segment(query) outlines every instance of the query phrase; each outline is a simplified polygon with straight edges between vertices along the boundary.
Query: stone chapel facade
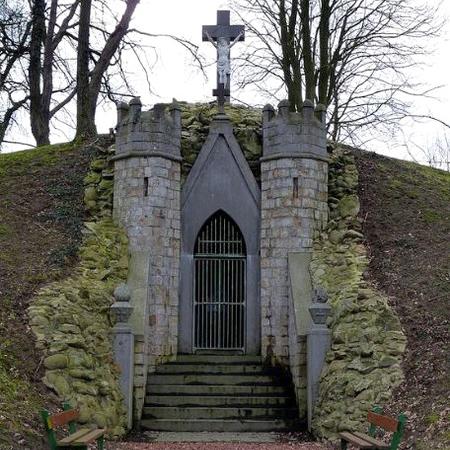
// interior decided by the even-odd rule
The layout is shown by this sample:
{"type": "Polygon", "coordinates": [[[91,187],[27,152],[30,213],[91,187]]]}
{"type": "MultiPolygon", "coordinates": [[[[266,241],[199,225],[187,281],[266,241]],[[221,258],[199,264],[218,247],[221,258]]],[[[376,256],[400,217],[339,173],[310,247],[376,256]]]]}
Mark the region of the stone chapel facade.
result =
{"type": "Polygon", "coordinates": [[[328,162],[326,147],[325,111],[306,100],[302,113],[291,113],[287,101],[280,102],[277,112],[269,105],[262,111],[263,153],[260,163],[261,183],[257,183],[233,133],[232,125],[226,114],[218,114],[211,124],[209,135],[186,180],[181,182],[181,113],[178,105],[155,105],[151,111],[142,111],[140,100],[136,98],[129,103],[119,105],[115,156],[114,217],[118,224],[124,227],[129,237],[130,267],[128,282],[133,310],[130,322],[135,339],[134,370],[134,415],[138,420],[142,412],[148,373],[181,354],[219,355],[224,354],[261,355],[267,364],[287,368],[294,384],[300,416],[306,415],[306,333],[309,322],[308,306],[311,301],[311,284],[308,269],[314,237],[327,223],[328,162]]]}

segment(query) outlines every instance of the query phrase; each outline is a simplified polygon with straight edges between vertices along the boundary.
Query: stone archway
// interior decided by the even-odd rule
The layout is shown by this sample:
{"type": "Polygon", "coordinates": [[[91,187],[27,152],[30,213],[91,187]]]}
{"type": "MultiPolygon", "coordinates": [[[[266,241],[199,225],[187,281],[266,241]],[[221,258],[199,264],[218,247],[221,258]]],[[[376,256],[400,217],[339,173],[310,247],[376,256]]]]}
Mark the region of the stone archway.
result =
{"type": "MultiPolygon", "coordinates": [[[[181,250],[178,349],[179,353],[193,353],[201,350],[195,343],[195,288],[194,284],[195,276],[196,247],[199,234],[208,220],[218,214],[227,219],[227,224],[233,224],[234,229],[239,231],[245,244],[245,255],[239,255],[245,267],[245,277],[244,282],[246,304],[242,327],[244,331],[243,344],[232,349],[203,348],[202,350],[237,351],[247,354],[260,355],[261,327],[260,323],[259,254],[260,232],[260,192],[252,173],[232,132],[231,123],[220,123],[220,128],[212,127],[211,132],[194,165],[183,187],[181,209],[182,213],[181,234],[182,246],[181,250]]],[[[197,306],[198,310],[207,306],[197,306]]]]}

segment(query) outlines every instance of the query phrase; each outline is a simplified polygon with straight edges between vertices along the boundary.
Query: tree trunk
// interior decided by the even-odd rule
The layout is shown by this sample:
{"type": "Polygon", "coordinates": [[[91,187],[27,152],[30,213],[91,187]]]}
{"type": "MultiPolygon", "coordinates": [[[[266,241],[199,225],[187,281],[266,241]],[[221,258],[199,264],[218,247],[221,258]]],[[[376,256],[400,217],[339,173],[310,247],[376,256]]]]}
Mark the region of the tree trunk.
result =
{"type": "Polygon", "coordinates": [[[34,0],[32,7],[32,26],[30,48],[29,81],[30,87],[30,113],[31,129],[36,142],[37,146],[50,144],[49,137],[49,116],[42,112],[41,77],[42,68],[41,59],[42,46],[46,35],[45,14],[45,0],[34,0]]]}
{"type": "Polygon", "coordinates": [[[92,71],[89,80],[89,31],[91,4],[91,0],[81,0],[78,49],[77,92],[77,138],[84,138],[92,136],[96,134],[95,118],[97,103],[103,77],[110,64],[112,59],[128,29],[131,18],[140,0],[127,0],[126,8],[119,22],[114,30],[108,38],[97,62],[92,71]]]}
{"type": "Polygon", "coordinates": [[[299,60],[296,54],[294,42],[295,42],[295,30],[297,19],[297,8],[298,0],[293,1],[290,17],[284,0],[280,0],[279,7],[279,15],[278,20],[280,28],[280,43],[282,51],[282,68],[288,96],[289,107],[291,111],[296,111],[300,107],[301,87],[301,74],[299,64],[299,60]]]}
{"type": "Polygon", "coordinates": [[[90,25],[90,18],[91,14],[92,0],[81,0],[80,7],[80,14],[78,36],[77,69],[77,130],[76,137],[83,139],[92,136],[96,134],[95,121],[95,109],[93,114],[92,112],[89,83],[90,82],[89,71],[89,47],[90,25]]]}
{"type": "Polygon", "coordinates": [[[310,20],[310,0],[301,0],[300,14],[302,27],[303,57],[305,76],[305,99],[311,100],[313,103],[315,100],[315,66],[312,51],[311,31],[310,20]]]}
{"type": "Polygon", "coordinates": [[[328,108],[329,98],[330,65],[329,56],[330,29],[329,28],[331,11],[330,7],[329,0],[322,0],[322,4],[319,35],[320,37],[320,60],[319,83],[318,89],[319,93],[319,102],[328,108]]]}

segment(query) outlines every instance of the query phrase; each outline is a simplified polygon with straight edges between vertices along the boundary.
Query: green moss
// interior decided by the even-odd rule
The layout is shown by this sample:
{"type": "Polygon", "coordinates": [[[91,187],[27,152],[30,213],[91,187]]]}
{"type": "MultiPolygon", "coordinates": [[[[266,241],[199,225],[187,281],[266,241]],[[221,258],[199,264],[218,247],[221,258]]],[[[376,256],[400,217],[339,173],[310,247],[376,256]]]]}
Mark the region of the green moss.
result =
{"type": "Polygon", "coordinates": [[[7,238],[12,232],[12,231],[11,227],[6,224],[0,224],[0,240],[7,238]]]}
{"type": "Polygon", "coordinates": [[[428,425],[432,425],[438,422],[440,418],[439,414],[438,414],[435,412],[432,413],[426,417],[426,422],[428,425]]]}
{"type": "Polygon", "coordinates": [[[422,216],[425,222],[426,222],[430,224],[445,220],[445,218],[444,214],[438,211],[429,209],[423,211],[422,216]]]}
{"type": "MultiPolygon", "coordinates": [[[[353,156],[342,148],[336,148],[333,152],[329,175],[329,203],[331,210],[331,219],[326,229],[315,239],[313,256],[310,267],[314,286],[324,288],[328,294],[332,312],[329,322],[332,334],[332,345],[326,356],[326,363],[321,376],[319,398],[313,422],[313,430],[319,437],[337,441],[337,432],[347,428],[364,430],[367,412],[375,404],[384,404],[393,390],[403,379],[400,363],[406,346],[406,339],[402,332],[399,320],[384,297],[364,281],[363,274],[368,266],[367,252],[362,244],[361,223],[357,216],[359,212],[359,200],[357,195],[358,177],[353,156]]],[[[402,186],[398,180],[393,183],[396,189],[402,186]]]]}
{"type": "Polygon", "coordinates": [[[109,318],[109,310],[113,300],[113,289],[127,278],[127,271],[127,239],[123,231],[116,227],[110,218],[84,224],[84,241],[79,253],[80,263],[70,278],[51,284],[40,291],[29,310],[32,328],[37,338],[39,347],[48,355],[44,361],[46,371],[44,382],[62,398],[83,409],[84,421],[96,421],[98,426],[104,426],[105,422],[112,435],[119,435],[124,433],[124,415],[122,399],[118,382],[118,372],[113,362],[112,347],[110,336],[112,325],[109,318]],[[104,384],[109,386],[108,394],[102,391],[104,384]],[[95,419],[101,417],[101,423],[95,419]]]}
{"type": "MultiPolygon", "coordinates": [[[[182,180],[186,178],[208,135],[209,131],[209,126],[214,117],[217,113],[217,109],[215,105],[203,104],[195,104],[181,103],[182,115],[182,128],[181,153],[183,158],[182,169],[182,180]]],[[[262,153],[261,111],[240,106],[232,105],[226,105],[225,112],[229,116],[234,127],[234,134],[241,147],[249,165],[257,180],[260,176],[259,159],[262,153]]]]}

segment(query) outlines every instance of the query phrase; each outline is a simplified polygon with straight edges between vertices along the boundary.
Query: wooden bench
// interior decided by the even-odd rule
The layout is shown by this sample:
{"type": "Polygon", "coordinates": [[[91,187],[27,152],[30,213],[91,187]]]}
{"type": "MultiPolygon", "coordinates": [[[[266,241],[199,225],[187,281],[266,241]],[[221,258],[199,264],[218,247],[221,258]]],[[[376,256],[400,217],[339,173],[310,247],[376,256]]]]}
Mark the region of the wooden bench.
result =
{"type": "Polygon", "coordinates": [[[42,410],[41,415],[43,419],[48,438],[49,445],[51,450],[67,450],[71,449],[84,450],[88,450],[88,445],[96,441],[98,450],[104,450],[104,439],[105,429],[83,428],[76,431],[76,423],[79,418],[79,410],[75,409],[70,409],[70,405],[63,404],[64,412],[51,415],[47,410],[42,410]],[[61,440],[57,440],[55,429],[68,424],[69,431],[69,435],[61,440]]]}
{"type": "Polygon", "coordinates": [[[402,439],[406,423],[406,416],[401,414],[395,419],[387,416],[381,415],[381,408],[375,406],[372,411],[368,413],[368,421],[370,425],[369,427],[368,434],[357,432],[344,432],[340,433],[341,443],[341,450],[347,450],[348,442],[360,449],[379,450],[397,450],[402,439]],[[375,438],[377,427],[393,433],[391,439],[390,444],[375,438]]]}

